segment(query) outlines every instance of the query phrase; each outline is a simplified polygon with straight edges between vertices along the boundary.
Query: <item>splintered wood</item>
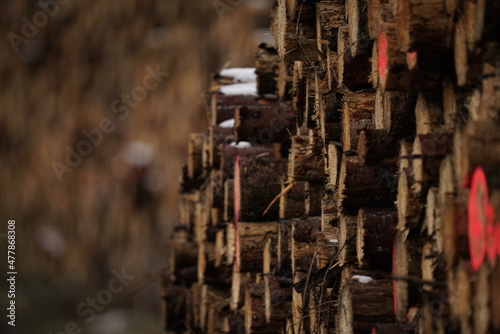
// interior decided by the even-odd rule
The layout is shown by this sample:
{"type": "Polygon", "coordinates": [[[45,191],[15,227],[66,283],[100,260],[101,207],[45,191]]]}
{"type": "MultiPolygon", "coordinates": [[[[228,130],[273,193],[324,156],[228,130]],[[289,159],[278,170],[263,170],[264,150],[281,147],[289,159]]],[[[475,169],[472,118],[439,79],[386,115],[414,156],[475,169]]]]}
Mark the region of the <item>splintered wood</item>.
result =
{"type": "Polygon", "coordinates": [[[294,333],[500,333],[500,47],[500,2],[491,0],[466,1],[446,0],[355,0],[313,1],[278,0],[274,8],[272,28],[277,46],[260,44],[256,54],[256,94],[225,95],[220,88],[237,83],[234,78],[214,74],[207,99],[207,132],[191,134],[188,144],[188,158],[182,172],[178,223],[170,241],[173,250],[164,278],[165,331],[169,333],[294,333]]]}

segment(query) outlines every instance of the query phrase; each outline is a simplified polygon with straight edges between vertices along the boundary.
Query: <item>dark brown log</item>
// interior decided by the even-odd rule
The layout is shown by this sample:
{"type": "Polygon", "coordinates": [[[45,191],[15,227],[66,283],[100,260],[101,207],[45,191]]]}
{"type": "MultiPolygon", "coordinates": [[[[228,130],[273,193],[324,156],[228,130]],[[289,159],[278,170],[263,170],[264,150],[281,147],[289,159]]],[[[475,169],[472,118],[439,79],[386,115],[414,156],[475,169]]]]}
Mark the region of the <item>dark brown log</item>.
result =
{"type": "Polygon", "coordinates": [[[395,166],[396,164],[400,146],[399,141],[397,138],[391,135],[384,129],[366,129],[361,131],[358,143],[357,151],[360,164],[370,166],[380,165],[383,166],[395,166]]]}
{"type": "Polygon", "coordinates": [[[239,148],[235,146],[231,145],[225,145],[222,152],[221,163],[221,169],[223,173],[224,179],[230,179],[234,178],[235,161],[237,156],[248,158],[257,157],[266,157],[271,158],[276,157],[273,147],[270,145],[257,145],[249,147],[239,148]]]}
{"type": "Polygon", "coordinates": [[[234,118],[235,111],[242,106],[254,106],[260,104],[259,100],[254,97],[250,96],[240,95],[226,95],[219,93],[213,93],[211,98],[210,107],[211,108],[207,108],[207,118],[209,122],[209,125],[217,125],[227,120],[234,118]]]}
{"type": "Polygon", "coordinates": [[[203,148],[203,144],[205,135],[202,133],[192,133],[190,135],[188,147],[188,157],[187,164],[188,176],[191,180],[199,177],[203,174],[203,160],[202,156],[203,148]]]}
{"type": "Polygon", "coordinates": [[[306,182],[305,193],[306,197],[305,198],[305,215],[310,216],[321,216],[322,201],[324,197],[325,191],[324,185],[322,183],[318,183],[306,182]]]}
{"type": "Polygon", "coordinates": [[[232,220],[234,216],[234,179],[230,179],[225,181],[224,186],[224,219],[227,223],[228,222],[232,220]]]}
{"type": "Polygon", "coordinates": [[[388,279],[379,279],[368,275],[374,275],[370,272],[355,270],[349,267],[345,267],[342,271],[342,280],[340,289],[338,319],[338,333],[370,333],[374,325],[378,323],[393,323],[395,319],[392,303],[393,297],[392,281],[388,279]],[[364,279],[370,282],[362,283],[364,279]]]}
{"type": "Polygon", "coordinates": [[[415,107],[416,127],[416,133],[420,135],[433,133],[438,131],[438,129],[444,125],[443,102],[441,93],[420,93],[417,100],[415,107]]]}
{"type": "Polygon", "coordinates": [[[239,200],[239,221],[271,221],[279,219],[279,205],[273,205],[264,216],[263,213],[276,196],[281,192],[281,180],[285,174],[286,170],[286,161],[282,159],[272,159],[263,157],[261,158],[242,158],[239,160],[240,192],[237,196],[235,193],[235,201],[239,200]]]}
{"type": "Polygon", "coordinates": [[[336,258],[339,248],[339,237],[338,228],[332,228],[328,232],[320,231],[317,240],[317,246],[316,267],[319,268],[327,267],[333,264],[335,258],[336,258]]]}
{"type": "Polygon", "coordinates": [[[316,243],[315,245],[321,226],[321,217],[310,217],[306,218],[292,219],[291,258],[292,261],[291,266],[293,272],[302,272],[307,273],[314,264],[315,258],[317,256],[316,243]]]}
{"type": "Polygon", "coordinates": [[[375,325],[372,329],[371,334],[399,334],[404,333],[403,330],[400,325],[394,324],[375,324],[375,325]]]}
{"type": "Polygon", "coordinates": [[[249,223],[237,222],[237,229],[236,252],[236,266],[240,272],[262,272],[263,260],[263,254],[266,238],[278,239],[278,227],[279,223],[275,222],[265,222],[249,223]]]}
{"type": "Polygon", "coordinates": [[[494,316],[500,313],[500,280],[497,278],[500,277],[500,265],[498,262],[492,269],[490,277],[490,299],[491,303],[490,310],[492,326],[491,330],[494,332],[496,331],[500,331],[500,321],[499,317],[494,316]]]}
{"type": "Polygon", "coordinates": [[[203,165],[205,169],[221,169],[221,157],[224,146],[229,144],[234,141],[233,132],[232,128],[228,128],[222,127],[216,125],[214,126],[210,126],[208,132],[208,140],[204,142],[204,156],[205,160],[203,165]],[[206,155],[208,159],[205,158],[206,155]]]}
{"type": "Polygon", "coordinates": [[[370,59],[372,55],[372,46],[373,42],[367,36],[356,43],[356,52],[354,57],[351,52],[353,46],[349,42],[349,34],[347,25],[339,28],[338,37],[337,78],[339,88],[343,88],[346,87],[352,90],[365,89],[373,87],[369,81],[371,73],[371,66],[370,59]]]}
{"type": "Polygon", "coordinates": [[[397,11],[396,21],[397,25],[398,40],[401,51],[406,52],[411,51],[426,50],[430,48],[437,49],[446,49],[450,44],[451,30],[453,26],[453,16],[448,13],[445,1],[423,1],[415,3],[402,0],[398,0],[396,5],[397,11]]]}
{"type": "Polygon", "coordinates": [[[358,93],[348,92],[344,96],[342,115],[342,124],[343,128],[342,143],[344,151],[357,149],[358,140],[360,131],[366,128],[374,128],[374,121],[375,93],[369,92],[356,92],[358,93]]]}
{"type": "Polygon", "coordinates": [[[341,142],[342,128],[341,123],[342,101],[340,95],[332,93],[326,94],[317,94],[317,100],[318,116],[317,121],[320,132],[320,136],[326,146],[332,141],[341,142]]]}
{"type": "Polygon", "coordinates": [[[384,207],[389,208],[394,206],[394,202],[396,198],[397,183],[397,179],[395,175],[396,168],[386,168],[366,166],[362,166],[357,162],[357,157],[349,156],[344,156],[342,161],[339,178],[338,199],[337,199],[339,207],[346,213],[357,214],[359,207],[384,207]]]}
{"type": "Polygon", "coordinates": [[[356,246],[357,250],[357,259],[359,267],[368,269],[390,271],[392,266],[392,254],[397,222],[397,212],[393,209],[365,209],[363,208],[359,210],[357,220],[356,246]]]}
{"type": "Polygon", "coordinates": [[[291,16],[290,13],[295,14],[295,10],[288,12],[287,0],[279,0],[276,12],[274,16],[273,30],[280,58],[286,61],[302,61],[310,63],[318,60],[320,54],[317,48],[315,17],[315,4],[302,6],[296,15],[291,16]],[[312,15],[308,15],[309,11],[312,15]]]}
{"type": "Polygon", "coordinates": [[[414,181],[418,183],[429,182],[436,183],[439,179],[439,174],[441,162],[445,158],[447,154],[451,153],[452,147],[452,136],[446,133],[432,133],[434,134],[421,135],[417,135],[414,142],[412,151],[413,157],[413,169],[414,181]]]}
{"type": "Polygon", "coordinates": [[[251,106],[238,108],[235,113],[235,121],[234,136],[236,141],[248,141],[253,144],[264,145],[274,143],[290,143],[290,130],[294,129],[295,123],[295,116],[290,106],[285,104],[273,105],[251,106]]]}
{"type": "Polygon", "coordinates": [[[283,180],[281,183],[281,193],[285,193],[280,197],[279,211],[280,219],[288,219],[302,217],[305,213],[305,198],[306,200],[305,181],[297,181],[290,185],[287,185],[283,180]]]}
{"type": "Polygon", "coordinates": [[[290,182],[297,181],[303,181],[322,182],[325,177],[324,159],[321,153],[321,141],[315,140],[313,144],[310,144],[309,136],[292,136],[292,145],[290,150],[290,154],[288,168],[288,175],[290,182]]]}
{"type": "Polygon", "coordinates": [[[336,51],[337,36],[339,27],[346,23],[345,14],[345,7],[343,3],[329,2],[318,2],[316,5],[316,27],[318,48],[323,54],[328,50],[336,51]]]}
{"type": "Polygon", "coordinates": [[[281,60],[279,63],[278,75],[277,84],[277,91],[278,97],[280,101],[288,101],[292,99],[293,74],[293,61],[285,61],[281,60]]]}
{"type": "MultiPolygon", "coordinates": [[[[375,103],[375,125],[377,129],[385,129],[392,135],[397,137],[406,136],[411,136],[415,134],[415,107],[417,98],[416,94],[401,92],[396,92],[392,91],[390,92],[380,93],[380,102],[375,103]]],[[[378,91],[376,96],[379,96],[378,91]]]]}
{"type": "Polygon", "coordinates": [[[358,51],[363,48],[363,43],[370,40],[368,31],[367,2],[366,0],[346,0],[345,8],[347,21],[350,50],[351,55],[355,58],[358,54],[358,51]]]}
{"type": "Polygon", "coordinates": [[[277,245],[278,249],[277,254],[278,258],[278,262],[277,271],[281,273],[285,273],[288,271],[291,276],[291,246],[290,241],[292,237],[292,222],[289,220],[282,220],[279,225],[278,243],[277,245]]]}
{"type": "Polygon", "coordinates": [[[278,73],[280,59],[279,59],[277,51],[275,47],[264,43],[259,46],[256,56],[256,64],[257,86],[257,91],[260,96],[269,95],[275,95],[277,92],[277,85],[276,81],[278,73]]]}

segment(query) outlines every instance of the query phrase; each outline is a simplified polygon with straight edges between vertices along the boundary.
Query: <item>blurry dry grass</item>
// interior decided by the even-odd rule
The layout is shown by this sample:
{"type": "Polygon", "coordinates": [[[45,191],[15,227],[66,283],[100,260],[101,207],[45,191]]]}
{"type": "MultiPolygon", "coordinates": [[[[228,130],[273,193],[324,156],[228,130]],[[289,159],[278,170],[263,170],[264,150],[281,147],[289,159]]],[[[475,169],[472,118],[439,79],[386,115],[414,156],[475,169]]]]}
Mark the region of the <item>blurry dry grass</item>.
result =
{"type": "MultiPolygon", "coordinates": [[[[255,27],[254,14],[243,4],[224,14],[224,20],[220,21],[212,1],[186,0],[150,1],[132,0],[84,1],[74,0],[60,6],[59,11],[17,55],[6,38],[2,38],[0,57],[0,152],[1,212],[0,233],[5,233],[7,219],[16,219],[18,230],[18,266],[26,285],[41,277],[63,277],[82,287],[81,293],[95,292],[107,284],[111,269],[127,267],[127,271],[141,278],[133,284],[138,286],[150,279],[155,279],[164,261],[170,228],[176,222],[178,177],[182,161],[185,157],[187,133],[202,130],[206,124],[201,96],[207,87],[209,74],[218,69],[230,56],[233,66],[253,66],[253,53],[257,43],[252,34],[255,27]],[[156,198],[158,228],[151,232],[150,214],[132,208],[127,182],[115,171],[120,169],[119,155],[125,144],[139,140],[157,147],[155,165],[164,172],[164,192],[156,198]],[[102,118],[112,118],[117,127],[73,172],[64,174],[64,182],[59,182],[51,166],[53,161],[64,163],[67,145],[74,148],[82,138],[81,130],[97,128],[102,118]],[[111,109],[112,102],[142,82],[147,65],[155,68],[157,64],[171,75],[143,101],[125,121],[118,121],[111,109]],[[37,236],[41,226],[52,226],[61,232],[66,244],[65,253],[59,257],[49,254],[41,245],[37,236]]],[[[32,22],[33,14],[41,9],[35,1],[22,0],[3,3],[0,13],[1,35],[5,37],[10,31],[21,35],[24,16],[32,22]]],[[[157,312],[157,303],[146,306],[157,312]]]]}

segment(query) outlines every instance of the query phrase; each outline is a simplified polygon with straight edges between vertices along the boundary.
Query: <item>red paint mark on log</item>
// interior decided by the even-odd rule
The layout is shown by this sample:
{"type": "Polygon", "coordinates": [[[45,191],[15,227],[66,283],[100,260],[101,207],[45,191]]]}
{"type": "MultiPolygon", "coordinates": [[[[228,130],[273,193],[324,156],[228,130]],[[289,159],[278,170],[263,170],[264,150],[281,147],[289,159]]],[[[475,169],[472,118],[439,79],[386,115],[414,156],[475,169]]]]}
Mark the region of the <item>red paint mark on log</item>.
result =
{"type": "Polygon", "coordinates": [[[410,70],[414,69],[417,65],[418,59],[418,53],[416,52],[407,52],[406,57],[407,65],[410,70]]]}
{"type": "Polygon", "coordinates": [[[488,200],[488,191],[485,173],[482,168],[476,168],[472,176],[471,183],[471,188],[468,200],[468,228],[469,248],[472,270],[478,270],[485,258],[487,245],[486,244],[486,235],[488,222],[487,215],[488,210],[486,209],[489,205],[488,200]]]}
{"type": "Polygon", "coordinates": [[[379,78],[384,81],[385,81],[387,77],[388,67],[388,59],[387,54],[388,44],[387,37],[385,33],[382,32],[379,34],[377,50],[378,52],[377,62],[379,78]]]}

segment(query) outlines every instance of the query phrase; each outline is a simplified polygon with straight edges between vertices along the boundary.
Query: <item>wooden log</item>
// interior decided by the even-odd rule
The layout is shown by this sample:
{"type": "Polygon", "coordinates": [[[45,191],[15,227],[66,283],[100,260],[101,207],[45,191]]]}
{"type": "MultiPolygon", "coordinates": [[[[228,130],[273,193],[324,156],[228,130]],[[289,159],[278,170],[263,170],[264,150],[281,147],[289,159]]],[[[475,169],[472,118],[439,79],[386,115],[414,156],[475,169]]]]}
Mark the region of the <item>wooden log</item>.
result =
{"type": "Polygon", "coordinates": [[[305,185],[305,181],[297,181],[289,185],[286,184],[285,181],[281,181],[281,193],[283,194],[280,198],[279,211],[279,215],[280,219],[288,219],[302,217],[305,213],[305,200],[306,196],[305,185]]]}
{"type": "Polygon", "coordinates": [[[365,89],[373,87],[369,81],[371,73],[371,66],[370,59],[372,55],[372,41],[367,38],[364,39],[355,44],[356,52],[354,57],[351,52],[353,46],[349,42],[349,34],[347,26],[341,26],[338,32],[337,77],[338,87],[342,89],[346,87],[352,90],[365,89]]]}
{"type": "Polygon", "coordinates": [[[490,303],[490,291],[489,287],[490,277],[490,267],[485,263],[479,270],[473,286],[472,304],[473,310],[472,320],[473,318],[473,333],[484,334],[489,333],[490,317],[494,315],[490,313],[489,305],[490,303]]]}
{"type": "Polygon", "coordinates": [[[327,179],[327,186],[326,184],[327,189],[336,190],[338,186],[338,177],[341,164],[342,154],[341,147],[333,143],[329,143],[327,149],[327,165],[326,169],[327,179]]]}
{"type": "MultiPolygon", "coordinates": [[[[446,264],[444,258],[443,253],[438,250],[435,243],[432,241],[428,241],[423,245],[422,252],[421,266],[422,276],[422,280],[429,282],[445,282],[446,278],[446,264]]],[[[430,284],[424,284],[422,288],[425,291],[432,292],[437,288],[430,284]]]]}
{"type": "Polygon", "coordinates": [[[266,323],[265,311],[264,282],[252,283],[247,286],[245,293],[245,304],[244,308],[245,324],[245,333],[275,333],[280,330],[283,326],[282,322],[266,323]]]}
{"type": "Polygon", "coordinates": [[[389,208],[394,206],[394,202],[396,198],[397,182],[395,175],[395,168],[386,168],[367,166],[362,166],[357,162],[357,157],[351,156],[344,156],[340,167],[338,194],[337,202],[343,213],[348,213],[357,214],[359,207],[384,207],[389,208]]]}
{"type": "Polygon", "coordinates": [[[259,105],[260,101],[253,96],[237,95],[226,95],[219,93],[215,93],[211,95],[210,108],[207,108],[207,118],[209,122],[209,125],[217,125],[229,119],[233,119],[236,109],[242,106],[252,106],[259,105]]]}
{"type": "Polygon", "coordinates": [[[261,43],[258,48],[256,56],[256,64],[257,86],[257,91],[260,96],[269,95],[276,95],[277,91],[277,82],[276,82],[279,66],[279,57],[276,48],[273,46],[265,43],[261,43]]]}
{"type": "Polygon", "coordinates": [[[279,63],[277,85],[277,94],[280,101],[288,101],[292,99],[292,93],[291,95],[293,83],[293,61],[287,61],[281,60],[279,63]]]}
{"type": "Polygon", "coordinates": [[[462,258],[463,259],[468,257],[469,253],[469,249],[467,229],[467,212],[466,212],[468,192],[463,189],[458,196],[449,195],[447,196],[443,205],[443,250],[448,266],[453,267],[458,259],[462,258]]]}
{"type": "Polygon", "coordinates": [[[413,93],[389,91],[382,93],[379,89],[377,92],[377,100],[381,101],[376,103],[374,117],[376,129],[385,129],[392,135],[397,137],[410,136],[414,135],[416,126],[415,119],[415,107],[417,99],[417,95],[413,93]]]}
{"type": "Polygon", "coordinates": [[[285,288],[281,287],[279,282],[274,275],[265,275],[264,278],[265,289],[264,293],[265,303],[265,307],[266,323],[279,324],[280,327],[284,327],[291,305],[292,295],[292,290],[286,287],[285,288]]]}
{"type": "Polygon", "coordinates": [[[485,61],[483,65],[483,77],[481,91],[481,99],[479,109],[479,120],[490,120],[498,123],[500,116],[498,111],[500,107],[500,94],[497,88],[500,83],[500,58],[497,56],[489,61],[485,61]]]}
{"type": "Polygon", "coordinates": [[[368,31],[367,2],[366,0],[346,0],[345,8],[347,21],[348,33],[348,38],[350,46],[350,52],[352,57],[356,57],[358,55],[358,51],[362,48],[362,44],[370,40],[368,31]]]}
{"type": "Polygon", "coordinates": [[[346,23],[345,12],[345,7],[342,3],[330,2],[316,2],[316,24],[317,42],[318,48],[322,53],[326,53],[327,50],[336,50],[337,35],[339,27],[346,23]]]}
{"type": "Polygon", "coordinates": [[[174,244],[169,261],[169,270],[174,276],[170,278],[174,284],[185,284],[188,286],[197,280],[198,247],[195,242],[190,241],[183,243],[178,243],[174,244]]]}
{"type": "Polygon", "coordinates": [[[315,145],[309,145],[309,136],[292,136],[292,143],[288,165],[288,177],[290,182],[297,181],[303,181],[322,182],[325,177],[324,159],[321,153],[321,141],[316,141],[315,145]]]}
{"type": "Polygon", "coordinates": [[[339,222],[339,259],[340,267],[350,263],[355,263],[357,259],[357,252],[356,243],[357,239],[356,235],[357,231],[357,216],[340,215],[339,222]]]}
{"type": "Polygon", "coordinates": [[[450,309],[452,318],[456,320],[459,324],[460,332],[465,333],[472,333],[472,326],[471,322],[472,310],[472,294],[471,277],[472,271],[469,263],[464,260],[460,260],[455,270],[454,280],[450,286],[450,309]]]}
{"type": "Polygon", "coordinates": [[[416,3],[412,3],[402,0],[398,0],[396,5],[397,11],[396,21],[399,46],[401,51],[405,52],[419,50],[425,50],[429,48],[440,49],[446,49],[450,43],[451,31],[453,24],[453,16],[448,13],[446,1],[423,1],[416,3]]]}
{"type": "Polygon", "coordinates": [[[342,272],[342,280],[340,289],[338,319],[338,333],[369,333],[376,323],[393,323],[395,319],[392,303],[393,297],[392,284],[390,279],[377,279],[370,276],[372,272],[361,271],[355,270],[350,267],[345,267],[342,272]]]}
{"type": "Polygon", "coordinates": [[[396,324],[375,324],[373,328],[372,329],[371,334],[401,334],[403,330],[400,325],[396,324]]]}
{"type": "Polygon", "coordinates": [[[400,230],[403,230],[407,228],[415,228],[420,226],[423,218],[423,197],[425,193],[422,191],[421,187],[416,187],[414,180],[413,175],[409,173],[407,169],[403,169],[400,173],[398,181],[397,198],[398,226],[396,227],[400,230]]]}
{"type": "Polygon", "coordinates": [[[441,162],[445,158],[447,154],[451,153],[452,147],[452,136],[446,133],[432,133],[434,134],[418,135],[415,138],[412,151],[413,157],[413,167],[412,169],[415,183],[436,183],[439,179],[439,174],[441,162]]]}
{"type": "Polygon", "coordinates": [[[361,208],[358,213],[357,220],[356,245],[357,261],[359,267],[368,269],[390,271],[392,266],[392,250],[396,233],[397,217],[397,212],[393,209],[369,209],[361,208]]]}
{"type": "MultiPolygon", "coordinates": [[[[293,333],[303,333],[304,329],[308,327],[308,317],[304,317],[308,312],[308,304],[305,303],[305,298],[307,294],[303,295],[292,288],[292,301],[291,305],[292,321],[291,325],[292,327],[293,333]]],[[[297,283],[301,281],[306,278],[307,274],[302,272],[294,272],[294,283],[297,283]]]]}
{"type": "MultiPolygon", "coordinates": [[[[277,205],[272,206],[264,216],[263,213],[276,196],[280,193],[281,189],[280,181],[285,173],[286,167],[286,161],[282,159],[272,159],[263,157],[261,158],[241,158],[235,168],[239,170],[239,180],[235,177],[235,182],[239,182],[239,187],[240,191],[238,195],[235,194],[235,205],[239,206],[240,211],[237,219],[241,221],[272,221],[279,218],[279,209],[277,205]]],[[[235,188],[235,193],[237,192],[236,187],[235,188]]]]}
{"type": "Polygon", "coordinates": [[[321,214],[322,201],[324,197],[325,191],[324,185],[322,183],[318,183],[306,182],[305,187],[305,216],[320,216],[321,214]]]}
{"type": "Polygon", "coordinates": [[[290,131],[295,127],[295,116],[291,107],[285,104],[277,105],[247,106],[236,109],[235,118],[234,137],[236,141],[247,141],[253,144],[264,145],[274,143],[286,143],[290,141],[290,131]]]}
{"type": "Polygon", "coordinates": [[[360,131],[366,128],[374,128],[374,119],[373,119],[375,103],[375,94],[371,92],[362,92],[352,93],[353,92],[345,94],[343,103],[342,118],[343,132],[342,139],[342,143],[344,151],[351,150],[355,150],[357,147],[360,131]]]}
{"type": "Polygon", "coordinates": [[[234,216],[234,181],[233,179],[229,179],[224,182],[224,221],[228,222],[232,220],[234,216]]]}
{"type": "Polygon", "coordinates": [[[277,239],[279,222],[237,222],[236,259],[235,265],[241,272],[262,272],[263,255],[263,251],[266,241],[266,237],[269,238],[277,239]]]}
{"type": "Polygon", "coordinates": [[[310,5],[305,5],[306,10],[301,6],[300,14],[292,17],[289,13],[295,13],[295,9],[288,13],[287,6],[287,0],[279,0],[276,12],[274,16],[273,30],[280,58],[286,61],[303,61],[309,63],[319,60],[319,52],[317,48],[315,17],[315,9],[314,4],[310,5]],[[308,17],[306,11],[310,11],[313,17],[308,17]]]}
{"type": "Polygon", "coordinates": [[[320,136],[324,144],[327,145],[333,141],[340,142],[342,133],[341,118],[342,106],[341,97],[337,94],[330,93],[326,94],[317,94],[317,98],[318,116],[317,121],[320,132],[320,136]]]}
{"type": "Polygon", "coordinates": [[[416,304],[419,299],[419,291],[417,286],[409,283],[406,279],[410,277],[416,279],[421,279],[422,240],[409,234],[408,230],[403,231],[397,231],[395,240],[394,253],[393,274],[398,278],[394,280],[394,310],[398,321],[403,321],[407,313],[408,307],[416,304]]]}
{"type": "Polygon", "coordinates": [[[202,133],[192,133],[189,138],[188,149],[188,158],[187,162],[188,176],[189,178],[193,179],[197,178],[201,176],[203,172],[203,160],[202,156],[204,137],[205,135],[202,133]]]}
{"type": "Polygon", "coordinates": [[[221,162],[221,169],[223,173],[224,179],[230,179],[234,178],[234,173],[236,158],[237,156],[249,158],[256,157],[277,157],[275,153],[274,148],[270,145],[256,145],[248,147],[240,147],[233,145],[225,145],[222,151],[221,162]]]}
{"type": "Polygon", "coordinates": [[[443,105],[441,93],[420,93],[417,100],[415,107],[416,127],[416,133],[419,135],[426,134],[430,134],[437,131],[444,123],[443,116],[443,112],[442,105],[443,105]]]}
{"type": "Polygon", "coordinates": [[[361,131],[358,142],[357,153],[360,164],[369,166],[373,166],[377,165],[382,166],[395,166],[396,164],[400,147],[399,140],[395,137],[391,135],[384,129],[365,129],[361,131]]]}
{"type": "Polygon", "coordinates": [[[490,307],[491,323],[491,330],[494,332],[500,330],[500,319],[494,315],[499,314],[500,310],[500,281],[498,278],[500,274],[500,265],[498,262],[492,269],[490,277],[490,299],[491,303],[490,307]]]}
{"type": "Polygon", "coordinates": [[[333,228],[328,232],[323,231],[319,232],[317,240],[316,239],[317,245],[316,268],[321,268],[326,267],[332,265],[337,254],[339,249],[339,237],[338,228],[333,228]]]}
{"type": "Polygon", "coordinates": [[[291,267],[293,272],[309,272],[314,263],[315,259],[317,255],[316,242],[321,226],[321,217],[308,217],[306,218],[302,218],[292,219],[291,241],[291,267]]]}

